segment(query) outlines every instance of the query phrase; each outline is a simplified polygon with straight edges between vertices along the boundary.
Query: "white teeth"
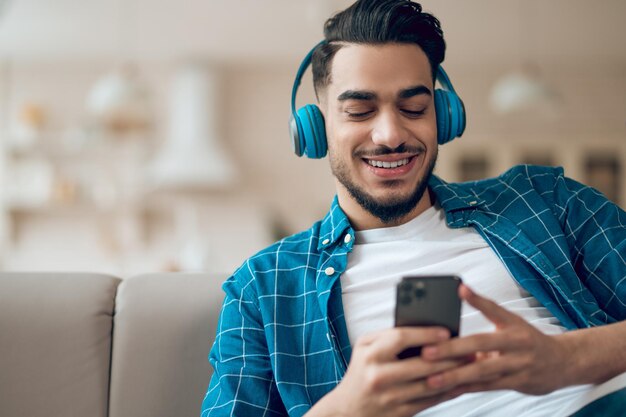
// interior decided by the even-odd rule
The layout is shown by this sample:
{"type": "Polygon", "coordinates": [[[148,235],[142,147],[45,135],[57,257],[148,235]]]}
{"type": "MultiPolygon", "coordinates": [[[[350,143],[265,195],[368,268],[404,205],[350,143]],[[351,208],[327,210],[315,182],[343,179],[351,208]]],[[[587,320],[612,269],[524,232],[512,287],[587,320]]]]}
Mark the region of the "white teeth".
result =
{"type": "Polygon", "coordinates": [[[387,162],[371,160],[367,160],[368,163],[372,166],[382,168],[397,168],[397,167],[406,165],[409,161],[409,157],[404,159],[398,161],[388,162],[387,162]]]}

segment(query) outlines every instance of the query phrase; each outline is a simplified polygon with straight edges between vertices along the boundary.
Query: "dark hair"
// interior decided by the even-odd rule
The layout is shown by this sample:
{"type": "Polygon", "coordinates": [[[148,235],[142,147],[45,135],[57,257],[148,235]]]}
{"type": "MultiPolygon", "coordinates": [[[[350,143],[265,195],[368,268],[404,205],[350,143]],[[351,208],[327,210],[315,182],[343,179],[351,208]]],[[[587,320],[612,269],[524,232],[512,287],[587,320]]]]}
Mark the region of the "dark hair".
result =
{"type": "Polygon", "coordinates": [[[369,44],[402,43],[413,43],[418,45],[428,57],[430,64],[434,81],[437,68],[444,60],[446,47],[439,21],[433,15],[423,12],[420,4],[407,0],[359,0],[348,8],[336,14],[325,22],[324,35],[326,42],[319,45],[314,52],[312,58],[312,68],[315,91],[319,100],[319,93],[331,82],[330,73],[330,67],[335,53],[346,43],[369,44]]]}

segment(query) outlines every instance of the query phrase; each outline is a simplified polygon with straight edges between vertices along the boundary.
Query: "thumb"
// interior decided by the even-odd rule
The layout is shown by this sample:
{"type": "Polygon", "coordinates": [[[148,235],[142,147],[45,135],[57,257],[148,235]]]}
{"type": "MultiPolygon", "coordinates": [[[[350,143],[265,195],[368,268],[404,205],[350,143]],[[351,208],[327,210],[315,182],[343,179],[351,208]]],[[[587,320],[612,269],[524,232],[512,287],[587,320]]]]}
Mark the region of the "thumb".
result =
{"type": "Polygon", "coordinates": [[[463,300],[467,301],[470,305],[478,310],[488,319],[495,324],[497,328],[504,327],[517,323],[521,318],[505,309],[493,301],[481,296],[474,292],[468,287],[463,284],[459,288],[459,297],[463,300]]]}

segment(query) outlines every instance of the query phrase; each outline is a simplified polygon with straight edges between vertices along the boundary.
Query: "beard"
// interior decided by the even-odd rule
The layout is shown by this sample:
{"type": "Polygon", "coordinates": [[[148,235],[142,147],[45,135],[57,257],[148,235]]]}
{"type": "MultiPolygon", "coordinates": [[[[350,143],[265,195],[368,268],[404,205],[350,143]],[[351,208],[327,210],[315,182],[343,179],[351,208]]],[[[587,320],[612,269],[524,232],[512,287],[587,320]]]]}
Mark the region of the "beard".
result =
{"type": "MultiPolygon", "coordinates": [[[[430,160],[424,161],[427,165],[425,174],[419,181],[414,190],[409,194],[405,196],[399,195],[392,195],[388,198],[384,200],[376,198],[359,186],[352,180],[348,166],[341,160],[337,158],[331,152],[329,156],[332,173],[337,179],[347,190],[353,199],[365,210],[377,218],[384,224],[391,224],[402,218],[414,209],[417,204],[421,199],[427,189],[429,180],[435,168],[437,157],[437,151],[430,160]]],[[[392,191],[394,187],[400,184],[400,180],[389,180],[384,183],[387,188],[392,191]]],[[[377,155],[393,153],[390,149],[389,151],[376,152],[377,155]]]]}

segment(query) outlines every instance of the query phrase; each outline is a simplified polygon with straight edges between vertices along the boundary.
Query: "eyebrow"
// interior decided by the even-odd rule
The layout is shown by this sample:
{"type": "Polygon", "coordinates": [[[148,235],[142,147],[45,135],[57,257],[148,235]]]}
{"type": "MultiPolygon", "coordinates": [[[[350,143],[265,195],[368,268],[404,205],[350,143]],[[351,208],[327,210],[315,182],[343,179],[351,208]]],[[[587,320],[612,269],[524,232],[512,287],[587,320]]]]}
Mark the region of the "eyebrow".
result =
{"type": "Polygon", "coordinates": [[[377,98],[376,94],[370,91],[348,90],[340,94],[337,99],[339,101],[353,100],[370,101],[374,100],[377,98]]]}
{"type": "MultiPolygon", "coordinates": [[[[338,101],[356,100],[363,101],[372,101],[377,99],[377,95],[373,91],[359,90],[346,90],[337,97],[338,101]]],[[[427,87],[423,85],[416,86],[401,90],[397,96],[401,99],[407,99],[419,95],[425,95],[432,96],[431,90],[427,87]]]]}
{"type": "Polygon", "coordinates": [[[423,85],[420,85],[412,87],[403,90],[399,93],[398,97],[402,99],[406,99],[419,95],[425,95],[432,96],[432,93],[430,89],[423,85]]]}

